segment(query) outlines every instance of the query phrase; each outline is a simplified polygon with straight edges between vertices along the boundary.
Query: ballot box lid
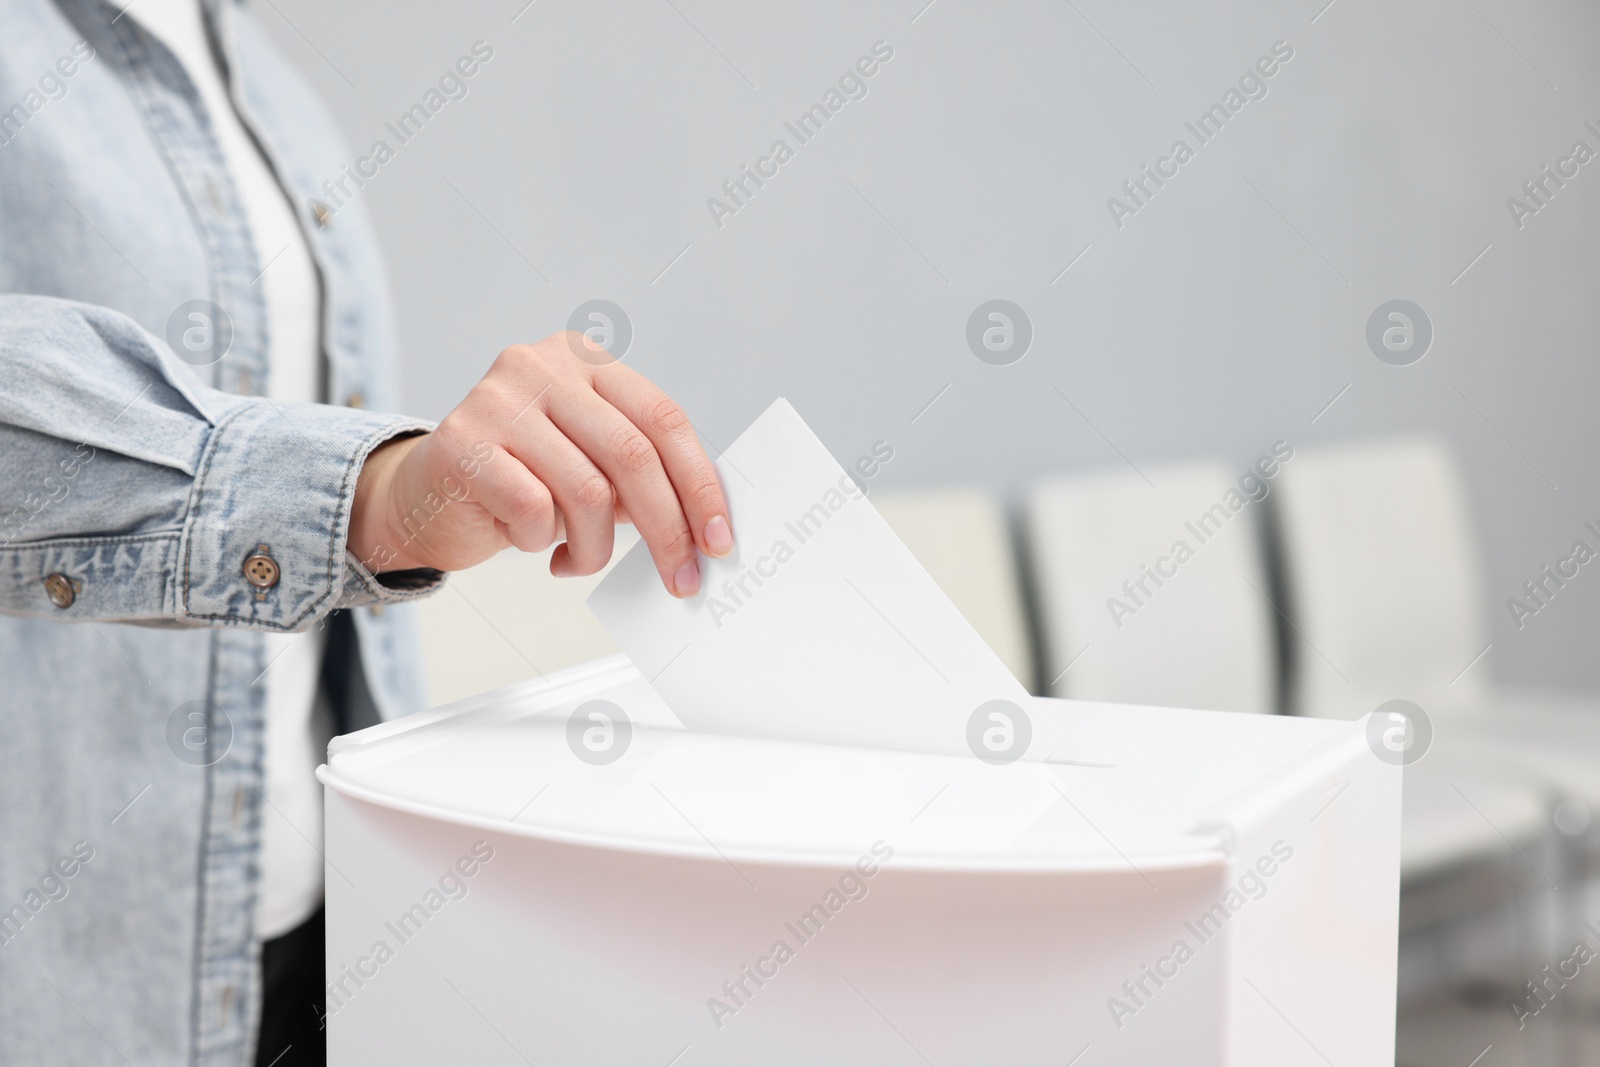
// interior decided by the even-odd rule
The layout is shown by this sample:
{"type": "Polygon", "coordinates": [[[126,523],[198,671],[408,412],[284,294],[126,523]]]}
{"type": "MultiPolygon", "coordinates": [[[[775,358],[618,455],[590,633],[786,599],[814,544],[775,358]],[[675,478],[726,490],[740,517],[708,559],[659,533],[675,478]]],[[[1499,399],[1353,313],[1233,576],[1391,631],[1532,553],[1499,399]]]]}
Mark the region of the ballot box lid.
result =
{"type": "Polygon", "coordinates": [[[630,662],[617,656],[334,739],[319,777],[327,787],[360,801],[414,816],[573,845],[723,861],[811,866],[851,865],[883,843],[893,850],[896,870],[1141,872],[1225,863],[1231,841],[1230,819],[1285,793],[1285,783],[1322,777],[1363,743],[1359,723],[1039,699],[1029,707],[1037,744],[1049,741],[1051,762],[1019,761],[1001,766],[973,756],[936,755],[686,732],[630,662]]]}

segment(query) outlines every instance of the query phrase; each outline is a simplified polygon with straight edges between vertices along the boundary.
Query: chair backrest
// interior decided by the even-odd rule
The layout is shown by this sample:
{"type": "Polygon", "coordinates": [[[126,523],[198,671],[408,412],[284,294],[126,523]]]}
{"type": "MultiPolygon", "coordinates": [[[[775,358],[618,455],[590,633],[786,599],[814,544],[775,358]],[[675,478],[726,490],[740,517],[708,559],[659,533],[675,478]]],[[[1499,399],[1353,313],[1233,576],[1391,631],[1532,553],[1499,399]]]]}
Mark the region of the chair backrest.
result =
{"type": "Polygon", "coordinates": [[[973,487],[898,491],[872,490],[869,499],[924,568],[1021,683],[1032,691],[1035,683],[1035,667],[1013,545],[1003,505],[991,494],[973,487]]]}
{"type": "MultiPolygon", "coordinates": [[[[527,554],[510,548],[471,569],[452,574],[444,589],[419,603],[419,623],[424,643],[430,701],[436,706],[617,652],[617,647],[584,602],[606,572],[583,578],[554,578],[549,572],[550,551],[527,554]]],[[[630,526],[618,526],[612,564],[636,542],[638,536],[630,526]]]]}
{"type": "Polygon", "coordinates": [[[1034,488],[1027,501],[1026,528],[1049,692],[1060,697],[1251,712],[1276,711],[1276,636],[1259,544],[1255,498],[1271,483],[1241,478],[1219,462],[1143,466],[1143,473],[1121,470],[1049,481],[1034,488]]]}
{"type": "Polygon", "coordinates": [[[1452,452],[1444,443],[1430,438],[1410,437],[1301,450],[1283,470],[1275,499],[1286,581],[1286,611],[1293,622],[1292,710],[1300,714],[1354,718],[1393,698],[1411,699],[1430,712],[1478,702],[1487,688],[1486,662],[1479,658],[1489,644],[1483,576],[1465,484],[1452,452]]]}

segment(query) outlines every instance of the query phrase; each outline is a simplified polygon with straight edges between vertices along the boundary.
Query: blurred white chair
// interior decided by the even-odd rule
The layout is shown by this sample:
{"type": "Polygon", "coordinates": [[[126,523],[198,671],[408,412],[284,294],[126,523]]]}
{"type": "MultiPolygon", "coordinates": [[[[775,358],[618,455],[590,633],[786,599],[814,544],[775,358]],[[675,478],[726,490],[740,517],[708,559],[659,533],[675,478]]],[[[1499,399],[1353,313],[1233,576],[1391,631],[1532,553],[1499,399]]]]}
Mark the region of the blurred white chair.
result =
{"type": "Polygon", "coordinates": [[[1436,745],[1422,759],[1406,768],[1402,864],[1404,876],[1418,879],[1476,861],[1504,858],[1507,844],[1527,848],[1544,836],[1552,788],[1535,767],[1514,761],[1467,722],[1490,696],[1483,656],[1489,646],[1485,591],[1464,481],[1447,446],[1430,438],[1411,437],[1301,450],[1279,475],[1276,514],[1287,588],[1285,609],[1296,635],[1290,706],[1299,714],[1352,719],[1400,697],[1418,704],[1432,721],[1436,745]]]}
{"type": "Polygon", "coordinates": [[[1231,470],[1218,462],[1146,466],[1143,473],[1116,471],[1051,481],[1037,486],[1027,498],[1026,528],[1050,696],[1247,712],[1273,712],[1275,703],[1275,630],[1261,558],[1255,511],[1231,470]]]}
{"type": "Polygon", "coordinates": [[[1021,683],[1032,691],[1035,681],[1033,654],[1013,547],[1004,508],[994,496],[980,489],[954,488],[870,492],[871,502],[939,586],[1021,683]]]}
{"type": "MultiPolygon", "coordinates": [[[[437,706],[617,652],[617,647],[584,603],[605,572],[584,578],[556,578],[549,574],[550,551],[529,554],[509,549],[474,568],[451,575],[442,592],[419,603],[419,622],[423,637],[431,704],[437,706]]],[[[618,526],[612,564],[638,540],[631,526],[618,526]]]]}
{"type": "Polygon", "coordinates": [[[1299,714],[1350,719],[1368,712],[1387,699],[1404,696],[1431,712],[1480,704],[1486,692],[1486,666],[1479,659],[1489,645],[1485,592],[1473,522],[1463,480],[1446,446],[1427,438],[1404,438],[1299,452],[1281,471],[1277,512],[1289,577],[1288,610],[1303,641],[1291,688],[1291,709],[1299,714]]]}

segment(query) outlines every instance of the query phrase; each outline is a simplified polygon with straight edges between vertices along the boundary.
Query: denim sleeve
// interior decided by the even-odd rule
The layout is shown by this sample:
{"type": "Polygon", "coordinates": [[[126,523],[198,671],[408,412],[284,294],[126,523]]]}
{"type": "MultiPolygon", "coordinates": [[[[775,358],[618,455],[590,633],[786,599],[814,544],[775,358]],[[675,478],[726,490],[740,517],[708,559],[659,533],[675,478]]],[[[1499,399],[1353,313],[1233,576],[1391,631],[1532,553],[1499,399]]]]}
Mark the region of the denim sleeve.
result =
{"type": "Polygon", "coordinates": [[[375,576],[345,549],[356,481],[367,454],[384,441],[431,428],[416,420],[325,405],[276,404],[260,396],[238,396],[209,388],[161,342],[124,315],[104,308],[46,297],[0,294],[0,552],[0,611],[70,621],[100,620],[289,631],[305,629],[333,609],[413,599],[437,590],[444,575],[428,569],[375,576]],[[247,559],[260,582],[263,554],[276,581],[263,589],[246,576],[247,559]]]}

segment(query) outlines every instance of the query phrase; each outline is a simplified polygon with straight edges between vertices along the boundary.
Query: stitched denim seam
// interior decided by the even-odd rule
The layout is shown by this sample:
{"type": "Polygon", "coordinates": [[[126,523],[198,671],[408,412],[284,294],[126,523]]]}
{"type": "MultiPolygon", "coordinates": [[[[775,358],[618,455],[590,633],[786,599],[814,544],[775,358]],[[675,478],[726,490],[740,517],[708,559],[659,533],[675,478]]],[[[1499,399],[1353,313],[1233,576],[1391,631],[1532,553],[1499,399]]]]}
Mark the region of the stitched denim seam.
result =
{"type": "Polygon", "coordinates": [[[113,547],[140,542],[166,540],[176,536],[181,536],[181,529],[164,531],[96,538],[51,539],[25,543],[11,547],[9,551],[19,553],[32,550],[37,551],[67,547],[113,547]]]}

